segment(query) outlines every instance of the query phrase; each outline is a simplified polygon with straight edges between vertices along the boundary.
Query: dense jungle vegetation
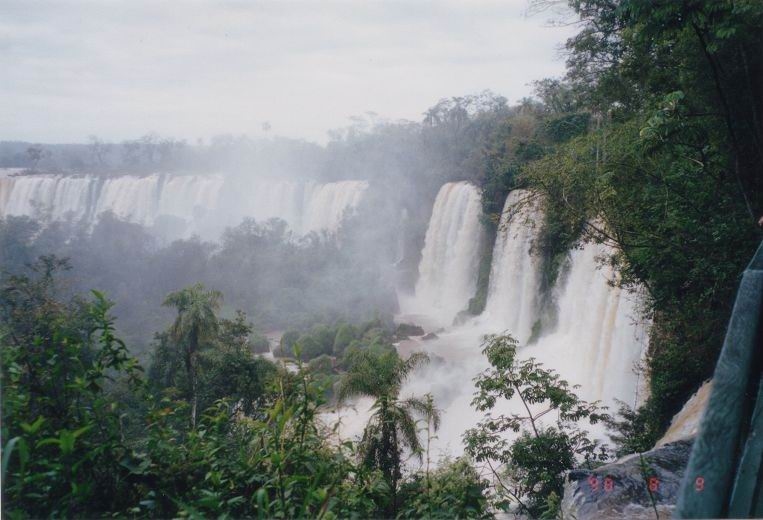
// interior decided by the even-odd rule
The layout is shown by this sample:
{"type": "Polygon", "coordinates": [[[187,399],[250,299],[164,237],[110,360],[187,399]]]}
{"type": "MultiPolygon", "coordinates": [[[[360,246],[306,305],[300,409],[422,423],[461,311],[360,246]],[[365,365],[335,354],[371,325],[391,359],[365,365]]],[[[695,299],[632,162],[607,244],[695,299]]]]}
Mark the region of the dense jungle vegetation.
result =
{"type": "MultiPolygon", "coordinates": [[[[421,123],[365,120],[335,133],[325,149],[296,142],[278,143],[315,163],[314,175],[323,179],[368,178],[375,198],[340,230],[340,246],[317,235],[293,242],[282,222],[246,222],[228,230],[217,245],[194,238],[157,245],[142,227],[107,216],[91,231],[75,222],[56,223],[13,217],[0,220],[3,512],[11,518],[54,516],[228,517],[490,517],[499,509],[552,518],[558,512],[563,470],[601,463],[611,455],[575,426],[580,420],[608,422],[616,431],[615,454],[649,450],[688,397],[712,374],[741,272],[760,241],[763,196],[763,3],[756,0],[569,0],[581,26],[578,34],[567,42],[567,76],[537,81],[536,97],[513,106],[491,93],[443,100],[426,112],[421,123]],[[482,187],[485,228],[494,237],[506,193],[517,187],[534,189],[546,209],[535,251],[543,260],[544,288],[565,272],[566,251],[588,239],[616,246],[612,259],[623,285],[643,288],[647,295],[643,312],[653,320],[645,367],[651,391],[645,405],[614,420],[592,403],[584,403],[551,371],[515,359],[516,341],[506,336],[486,338],[483,351],[494,369],[480,378],[473,406],[487,413],[497,401],[534,395],[558,413],[558,422],[541,426],[535,416],[487,419],[464,437],[467,456],[431,462],[426,446],[439,427],[438,405],[425,395],[403,398],[399,387],[424,357],[400,358],[391,344],[403,334],[390,323],[395,304],[388,269],[398,229],[363,236],[363,221],[405,210],[411,230],[399,268],[415,274],[429,208],[441,183],[468,179],[482,187]],[[371,397],[374,412],[359,442],[339,438],[320,415],[339,401],[356,396],[371,397]],[[293,360],[287,366],[256,355],[266,347],[265,330],[285,329],[276,354],[293,360]],[[513,445],[501,441],[500,432],[516,428],[522,435],[513,445]],[[491,461],[500,461],[505,469],[492,472],[491,461]]],[[[230,139],[211,144],[205,156],[193,147],[152,137],[112,146],[94,138],[89,147],[27,153],[5,143],[3,164],[10,166],[93,169],[208,168],[221,148],[243,150],[231,163],[243,164],[259,145],[230,139]]],[[[477,294],[468,307],[476,315],[484,306],[491,258],[486,246],[477,294]]]]}
{"type": "Polygon", "coordinates": [[[401,396],[401,387],[414,369],[430,359],[420,352],[402,360],[392,345],[392,332],[377,319],[359,326],[318,327],[294,340],[283,338],[282,348],[292,350],[296,359],[292,365],[276,364],[256,354],[257,338],[243,312],[230,319],[218,316],[223,295],[198,284],[168,294],[162,303],[176,312],[174,320],[155,338],[150,368],[146,372],[115,333],[110,303],[101,293],[65,298],[60,284],[69,266],[66,260],[44,255],[23,275],[7,277],[1,289],[0,312],[3,322],[3,513],[13,518],[49,516],[222,517],[492,517],[494,509],[512,509],[531,514],[553,514],[558,506],[563,470],[607,459],[605,450],[575,426],[584,418],[593,423],[608,418],[594,405],[580,401],[553,372],[515,358],[516,342],[509,336],[485,338],[484,351],[496,369],[480,376],[480,391],[473,404],[488,413],[499,399],[517,398],[543,404],[560,415],[556,424],[539,429],[538,416],[490,416],[467,434],[468,456],[431,460],[428,445],[440,426],[440,412],[431,396],[401,396]],[[374,405],[360,441],[341,439],[331,421],[320,417],[331,403],[359,396],[372,398],[374,405]],[[476,463],[493,460],[509,461],[518,487],[495,487],[476,463]],[[494,431],[531,426],[513,447],[495,438],[494,431]],[[339,363],[321,351],[323,340],[342,352],[339,363]]]}

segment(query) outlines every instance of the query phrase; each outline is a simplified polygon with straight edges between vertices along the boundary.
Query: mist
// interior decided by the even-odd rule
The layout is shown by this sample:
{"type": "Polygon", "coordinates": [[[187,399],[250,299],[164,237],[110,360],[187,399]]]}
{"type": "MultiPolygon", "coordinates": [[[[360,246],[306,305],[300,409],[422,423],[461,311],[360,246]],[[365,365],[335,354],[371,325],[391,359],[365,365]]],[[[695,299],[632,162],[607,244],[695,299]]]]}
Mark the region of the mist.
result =
{"type": "Polygon", "coordinates": [[[510,108],[504,98],[486,91],[478,95],[445,100],[430,108],[425,121],[396,123],[369,117],[334,132],[325,147],[294,139],[219,136],[207,142],[190,143],[153,134],[115,144],[93,137],[87,143],[60,145],[8,142],[0,144],[0,198],[6,231],[17,247],[3,248],[5,270],[16,273],[39,254],[54,254],[72,259],[72,286],[80,291],[103,290],[115,300],[119,326],[137,352],[145,352],[154,333],[165,327],[172,314],[160,306],[164,295],[198,281],[225,292],[227,308],[244,310],[264,333],[290,328],[307,329],[315,323],[370,319],[379,314],[389,318],[400,309],[396,291],[413,292],[431,206],[441,184],[447,179],[477,179],[483,158],[477,144],[507,116],[540,109],[531,103],[510,108]]]}

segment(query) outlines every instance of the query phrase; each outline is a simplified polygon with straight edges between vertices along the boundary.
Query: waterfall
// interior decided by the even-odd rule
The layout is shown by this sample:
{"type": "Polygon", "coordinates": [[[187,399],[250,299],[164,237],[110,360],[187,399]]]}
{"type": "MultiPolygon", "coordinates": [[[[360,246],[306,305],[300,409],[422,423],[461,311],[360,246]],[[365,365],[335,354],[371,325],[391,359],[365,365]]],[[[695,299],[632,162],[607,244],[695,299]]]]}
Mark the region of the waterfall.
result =
{"type": "Polygon", "coordinates": [[[321,230],[336,231],[346,211],[358,207],[369,184],[364,181],[344,181],[321,184],[310,181],[290,181],[255,178],[229,190],[231,196],[224,206],[220,204],[225,179],[218,175],[177,175],[119,176],[105,179],[94,176],[34,175],[0,175],[0,216],[35,216],[38,208],[55,220],[71,217],[93,223],[102,212],[111,211],[120,218],[146,226],[153,226],[160,217],[173,217],[181,221],[181,234],[215,229],[227,225],[234,225],[247,215],[261,221],[276,217],[284,219],[298,235],[321,230]]]}
{"type": "Polygon", "coordinates": [[[323,230],[336,231],[346,210],[353,209],[357,207],[369,183],[362,181],[341,181],[324,184],[312,184],[308,186],[304,214],[301,224],[301,232],[306,233],[313,231],[323,230]]]}
{"type": "Polygon", "coordinates": [[[223,177],[215,175],[208,176],[173,176],[169,178],[161,189],[158,204],[157,214],[186,218],[200,219],[217,209],[218,202],[223,182],[223,177]]]}
{"type": "Polygon", "coordinates": [[[444,184],[437,195],[425,237],[425,242],[419,267],[419,277],[415,289],[414,307],[431,315],[444,324],[450,324],[458,312],[466,308],[469,300],[475,293],[482,236],[481,211],[481,198],[479,190],[473,185],[467,182],[457,182],[444,184]]]}
{"type": "Polygon", "coordinates": [[[611,406],[616,398],[633,406],[638,385],[638,376],[633,369],[640,360],[646,343],[648,323],[639,319],[640,294],[612,285],[616,275],[610,265],[600,265],[598,259],[612,254],[612,248],[601,244],[587,243],[581,248],[570,252],[569,270],[557,286],[558,304],[557,324],[554,330],[540,338],[536,345],[529,347],[527,355],[533,355],[558,372],[571,383],[581,385],[579,395],[586,400],[600,400],[611,406]]]}
{"type": "Polygon", "coordinates": [[[3,204],[0,208],[0,215],[22,215],[31,216],[37,214],[37,210],[56,221],[71,216],[76,219],[81,219],[88,214],[92,188],[88,179],[84,177],[64,177],[52,175],[37,175],[22,177],[4,177],[0,179],[3,195],[0,200],[3,204]]]}
{"type": "Polygon", "coordinates": [[[159,193],[160,180],[158,174],[145,177],[124,176],[106,180],[102,186],[95,210],[96,217],[105,211],[110,211],[120,218],[146,226],[152,223],[157,213],[160,194],[159,193]]]}
{"type": "Polygon", "coordinates": [[[569,253],[569,271],[561,276],[552,290],[556,301],[556,323],[553,329],[541,336],[536,345],[527,346],[534,323],[539,316],[539,259],[529,252],[541,219],[541,213],[531,193],[524,190],[514,190],[507,197],[494,247],[486,309],[480,321],[485,330],[501,331],[506,330],[520,342],[524,356],[535,356],[572,383],[581,385],[580,395],[587,400],[601,400],[612,405],[617,398],[632,405],[639,381],[633,367],[641,360],[648,324],[638,320],[641,295],[616,286],[613,269],[597,260],[613,253],[612,248],[591,242],[569,253]]]}
{"type": "Polygon", "coordinates": [[[524,190],[515,190],[509,193],[503,209],[493,251],[488,294],[484,316],[484,320],[497,330],[506,330],[523,345],[530,337],[533,323],[537,316],[538,295],[539,291],[538,260],[530,251],[535,234],[536,224],[540,225],[540,215],[537,202],[531,192],[524,190]]]}
{"type": "Polygon", "coordinates": [[[262,221],[274,218],[279,218],[287,222],[291,229],[298,231],[301,223],[301,211],[305,203],[304,184],[296,181],[261,179],[255,179],[251,184],[251,188],[246,196],[247,201],[244,206],[244,213],[258,221],[262,221]]]}
{"type": "Polygon", "coordinates": [[[314,231],[325,230],[331,232],[336,232],[346,211],[356,209],[369,185],[366,181],[343,181],[320,184],[311,181],[305,182],[263,179],[253,182],[251,199],[247,202],[248,214],[259,220],[265,220],[276,217],[285,220],[297,234],[304,234],[314,231]]]}
{"type": "MultiPolygon", "coordinates": [[[[431,393],[442,412],[441,428],[432,444],[433,453],[459,454],[463,451],[462,434],[484,417],[471,404],[475,392],[474,377],[491,367],[479,349],[485,334],[507,331],[519,341],[518,357],[522,359],[533,357],[573,385],[581,385],[575,392],[586,401],[598,400],[613,409],[618,399],[631,405],[639,404],[635,394],[643,385],[634,369],[645,351],[649,321],[640,319],[641,293],[617,287],[612,267],[598,260],[613,253],[612,249],[601,244],[588,243],[570,252],[567,267],[557,279],[546,300],[555,308],[556,320],[549,330],[538,331],[537,341],[528,345],[528,339],[541,310],[540,259],[531,254],[532,243],[538,232],[542,216],[536,195],[528,191],[514,190],[507,196],[494,246],[486,306],[484,314],[453,325],[453,315],[464,308],[475,287],[480,236],[478,189],[467,183],[448,183],[438,193],[426,234],[415,295],[411,302],[401,298],[402,314],[397,317],[398,322],[413,322],[423,326],[427,332],[437,330],[437,338],[425,340],[419,336],[402,341],[396,346],[403,357],[416,350],[428,353],[433,360],[407,380],[402,390],[403,395],[431,393]]],[[[361,431],[369,412],[369,402],[358,402],[355,410],[342,409],[342,433],[352,435],[361,431]]],[[[522,405],[516,400],[498,402],[493,414],[525,414],[522,405]]],[[[596,439],[605,440],[604,425],[583,425],[596,439]]],[[[551,414],[545,420],[554,421],[551,414]]]]}

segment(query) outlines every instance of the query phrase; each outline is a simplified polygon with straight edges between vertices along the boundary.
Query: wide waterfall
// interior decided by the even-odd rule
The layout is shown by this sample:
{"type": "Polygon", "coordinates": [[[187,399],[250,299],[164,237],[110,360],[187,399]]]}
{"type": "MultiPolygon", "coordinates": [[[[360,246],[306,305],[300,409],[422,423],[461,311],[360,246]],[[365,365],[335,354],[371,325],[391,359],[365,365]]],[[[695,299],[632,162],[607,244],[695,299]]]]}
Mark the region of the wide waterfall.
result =
{"type": "Polygon", "coordinates": [[[443,185],[437,195],[425,237],[425,242],[419,267],[419,277],[415,289],[415,297],[409,309],[415,312],[428,314],[442,325],[450,325],[458,312],[467,308],[468,300],[475,294],[482,236],[481,211],[481,198],[479,190],[469,182],[456,182],[443,185]]]}
{"type": "Polygon", "coordinates": [[[539,294],[539,267],[537,257],[531,254],[532,241],[535,237],[536,226],[541,224],[537,201],[531,192],[524,190],[514,190],[508,195],[500,221],[493,252],[487,301],[484,315],[485,319],[491,326],[501,330],[506,330],[522,343],[526,343],[530,336],[533,324],[537,318],[539,294]]]}
{"type": "Polygon", "coordinates": [[[164,217],[171,217],[183,223],[181,234],[195,233],[234,224],[249,215],[259,221],[275,218],[284,219],[297,235],[319,230],[336,231],[346,211],[357,207],[368,185],[366,181],[344,181],[321,184],[311,181],[297,181],[255,178],[228,188],[233,193],[225,205],[221,204],[221,195],[227,181],[220,175],[157,175],[137,176],[129,175],[104,178],[93,176],[36,175],[0,175],[0,216],[27,216],[44,215],[56,220],[70,218],[92,222],[104,212],[111,211],[120,218],[146,226],[153,226],[164,217]]]}

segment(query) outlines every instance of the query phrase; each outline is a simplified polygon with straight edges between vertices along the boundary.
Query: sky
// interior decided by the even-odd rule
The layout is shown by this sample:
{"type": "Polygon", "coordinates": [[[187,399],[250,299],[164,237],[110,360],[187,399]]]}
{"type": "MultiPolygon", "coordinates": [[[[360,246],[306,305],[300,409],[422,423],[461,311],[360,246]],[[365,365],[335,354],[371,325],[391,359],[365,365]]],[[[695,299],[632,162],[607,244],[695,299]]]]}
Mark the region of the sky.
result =
{"type": "Polygon", "coordinates": [[[574,26],[552,26],[553,13],[528,14],[530,0],[385,0],[314,1],[204,0],[90,0],[1,0],[0,9],[0,140],[21,140],[45,143],[84,142],[91,134],[112,142],[135,138],[150,132],[194,141],[220,134],[263,136],[266,121],[274,134],[325,143],[328,130],[350,125],[350,117],[373,112],[386,119],[419,121],[424,111],[442,98],[491,90],[513,102],[532,94],[532,80],[564,75],[563,42],[574,33],[574,26]]]}

